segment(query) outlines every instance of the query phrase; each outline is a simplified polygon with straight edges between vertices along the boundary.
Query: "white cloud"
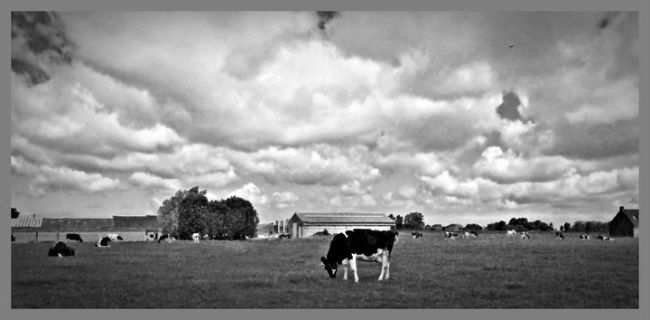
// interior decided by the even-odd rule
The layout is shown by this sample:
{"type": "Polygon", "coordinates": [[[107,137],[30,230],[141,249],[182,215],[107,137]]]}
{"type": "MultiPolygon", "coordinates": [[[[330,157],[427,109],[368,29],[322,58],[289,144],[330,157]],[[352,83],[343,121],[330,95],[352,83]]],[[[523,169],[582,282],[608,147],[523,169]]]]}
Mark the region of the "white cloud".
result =
{"type": "Polygon", "coordinates": [[[135,172],[131,174],[128,180],[137,187],[144,187],[153,189],[174,190],[178,190],[182,188],[181,183],[176,179],[165,179],[151,174],[146,172],[135,172]]]}
{"type": "Polygon", "coordinates": [[[480,158],[473,166],[474,172],[481,176],[495,181],[499,183],[509,183],[521,181],[544,181],[555,180],[568,173],[571,168],[571,162],[562,157],[556,156],[553,157],[545,156],[526,158],[509,149],[504,153],[500,147],[493,146],[485,149],[480,158]]]}
{"type": "Polygon", "coordinates": [[[235,190],[228,193],[228,196],[236,196],[247,200],[251,202],[255,206],[266,206],[269,202],[269,197],[255,184],[250,182],[235,190]]]}
{"type": "Polygon", "coordinates": [[[273,206],[277,208],[282,209],[292,206],[301,199],[296,194],[290,191],[283,192],[274,192],[271,198],[272,207],[273,206]]]}

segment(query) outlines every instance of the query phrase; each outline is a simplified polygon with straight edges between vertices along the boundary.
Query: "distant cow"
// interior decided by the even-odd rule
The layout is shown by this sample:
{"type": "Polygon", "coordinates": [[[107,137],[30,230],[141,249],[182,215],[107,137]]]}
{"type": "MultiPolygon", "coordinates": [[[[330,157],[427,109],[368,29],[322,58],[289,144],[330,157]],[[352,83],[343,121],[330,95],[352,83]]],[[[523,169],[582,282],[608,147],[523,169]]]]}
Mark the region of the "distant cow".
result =
{"type": "Polygon", "coordinates": [[[564,236],[562,232],[557,232],[556,230],[555,237],[556,239],[560,240],[564,239],[564,236]]]}
{"type": "Polygon", "coordinates": [[[528,233],[529,232],[522,231],[521,234],[521,239],[530,239],[530,237],[528,233]]]}
{"type": "Polygon", "coordinates": [[[82,243],[83,241],[83,240],[79,234],[75,233],[67,233],[66,235],[66,239],[68,240],[77,241],[82,243]]]}
{"type": "Polygon", "coordinates": [[[193,233],[192,236],[192,238],[195,243],[199,243],[200,235],[199,233],[193,233]]]}
{"type": "Polygon", "coordinates": [[[291,234],[285,233],[281,234],[279,234],[278,237],[278,239],[291,239],[291,234]]]}
{"type": "Polygon", "coordinates": [[[445,232],[444,235],[445,235],[445,239],[448,239],[455,240],[458,236],[459,235],[453,232],[445,232]]]}
{"type": "Polygon", "coordinates": [[[16,237],[12,234],[11,236],[11,240],[12,242],[16,241],[16,237]]]}
{"type": "Polygon", "coordinates": [[[102,238],[98,240],[95,244],[95,247],[110,247],[110,243],[111,241],[109,237],[102,237],[102,238]]]}
{"type": "Polygon", "coordinates": [[[470,235],[474,238],[478,237],[478,233],[476,231],[472,231],[471,230],[470,235]]]}
{"type": "Polygon", "coordinates": [[[509,230],[506,232],[506,236],[510,237],[513,236],[514,236],[518,233],[514,230],[509,230]]]}
{"type": "Polygon", "coordinates": [[[61,257],[66,256],[73,256],[76,254],[75,253],[74,249],[68,246],[64,243],[60,241],[54,245],[54,246],[49,249],[48,256],[57,256],[61,257]]]}
{"type": "Polygon", "coordinates": [[[354,229],[335,235],[331,242],[327,257],[321,257],[322,264],[331,278],[336,278],[337,265],[343,265],[344,269],[344,274],[343,279],[347,281],[347,265],[349,264],[353,272],[355,282],[359,281],[356,262],[357,257],[364,261],[375,262],[381,263],[381,272],[378,281],[389,279],[390,254],[394,244],[398,239],[398,233],[395,231],[381,231],[365,229],[354,229]]]}
{"type": "Polygon", "coordinates": [[[170,234],[164,234],[158,239],[158,243],[160,243],[162,241],[171,242],[177,240],[176,237],[170,234]]]}
{"type": "MultiPolygon", "coordinates": [[[[579,238],[582,240],[589,240],[592,238],[588,235],[586,234],[583,234],[579,235],[579,238]]],[[[601,237],[600,234],[599,237],[601,237]]]]}
{"type": "Polygon", "coordinates": [[[598,235],[597,239],[607,241],[607,240],[611,241],[615,240],[612,237],[608,236],[607,236],[598,235]]]}
{"type": "Polygon", "coordinates": [[[109,233],[111,234],[107,234],[106,237],[107,237],[111,240],[113,241],[118,240],[123,240],[123,239],[119,234],[113,233],[109,233]]]}
{"type": "Polygon", "coordinates": [[[423,236],[422,232],[416,231],[414,232],[412,232],[412,237],[415,239],[423,237],[423,236]]]}

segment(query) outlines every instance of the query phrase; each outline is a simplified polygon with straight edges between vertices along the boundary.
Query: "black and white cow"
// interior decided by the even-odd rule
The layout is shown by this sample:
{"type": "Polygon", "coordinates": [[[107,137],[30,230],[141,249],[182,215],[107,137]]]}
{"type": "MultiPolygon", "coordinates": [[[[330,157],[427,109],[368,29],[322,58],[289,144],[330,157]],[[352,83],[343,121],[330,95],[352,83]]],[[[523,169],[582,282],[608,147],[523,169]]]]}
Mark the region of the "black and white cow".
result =
{"type": "Polygon", "coordinates": [[[111,241],[109,237],[102,237],[102,238],[98,240],[95,244],[95,247],[110,247],[110,243],[111,241]]]}
{"type": "Polygon", "coordinates": [[[522,231],[521,234],[521,239],[530,239],[530,234],[529,236],[528,232],[522,231]]]}
{"type": "Polygon", "coordinates": [[[423,236],[422,232],[418,231],[414,231],[413,233],[412,231],[412,237],[415,239],[423,237],[423,236]]]}
{"type": "Polygon", "coordinates": [[[122,241],[123,239],[119,234],[115,233],[110,233],[106,235],[110,240],[114,241],[118,240],[122,241]]]}
{"type": "Polygon", "coordinates": [[[470,233],[473,238],[474,238],[478,237],[478,233],[475,231],[471,231],[470,233]]]}
{"type": "Polygon", "coordinates": [[[177,240],[177,239],[174,235],[168,234],[164,234],[158,239],[158,243],[160,243],[162,241],[170,242],[173,241],[177,240]]]}
{"type": "Polygon", "coordinates": [[[355,282],[359,281],[356,261],[357,257],[364,261],[381,263],[381,272],[378,281],[389,279],[390,259],[390,254],[394,244],[398,239],[398,232],[394,231],[381,231],[365,229],[354,229],[335,235],[331,242],[327,257],[321,257],[322,264],[331,278],[335,278],[338,265],[343,265],[344,271],[343,279],[347,281],[347,265],[349,264],[353,272],[355,282]]]}
{"type": "Polygon", "coordinates": [[[579,235],[579,238],[582,240],[589,240],[592,238],[588,235],[586,234],[583,234],[579,235]]]}
{"type": "Polygon", "coordinates": [[[56,256],[60,257],[67,256],[73,256],[76,254],[75,253],[74,249],[68,246],[64,243],[60,241],[54,245],[54,246],[49,249],[48,256],[56,256]]]}
{"type": "Polygon", "coordinates": [[[459,235],[453,232],[445,232],[444,235],[445,240],[448,239],[455,240],[458,236],[459,235]]]}
{"type": "Polygon", "coordinates": [[[79,234],[75,233],[67,233],[66,236],[66,240],[78,241],[78,242],[82,243],[83,241],[83,240],[79,234]]]}
{"type": "Polygon", "coordinates": [[[564,236],[562,232],[560,232],[556,231],[555,236],[555,237],[557,240],[561,240],[564,239],[564,236]]]}

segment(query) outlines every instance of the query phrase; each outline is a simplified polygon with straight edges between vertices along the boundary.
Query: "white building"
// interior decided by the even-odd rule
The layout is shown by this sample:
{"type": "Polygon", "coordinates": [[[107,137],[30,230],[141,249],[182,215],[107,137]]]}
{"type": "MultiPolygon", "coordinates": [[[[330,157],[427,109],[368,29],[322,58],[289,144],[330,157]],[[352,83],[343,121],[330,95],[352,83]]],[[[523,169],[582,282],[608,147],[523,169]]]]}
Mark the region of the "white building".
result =
{"type": "Polygon", "coordinates": [[[383,213],[366,213],[344,212],[296,212],[289,220],[289,231],[293,238],[302,238],[311,236],[326,229],[328,233],[334,234],[343,232],[347,230],[358,229],[390,230],[395,228],[395,222],[383,213]]]}

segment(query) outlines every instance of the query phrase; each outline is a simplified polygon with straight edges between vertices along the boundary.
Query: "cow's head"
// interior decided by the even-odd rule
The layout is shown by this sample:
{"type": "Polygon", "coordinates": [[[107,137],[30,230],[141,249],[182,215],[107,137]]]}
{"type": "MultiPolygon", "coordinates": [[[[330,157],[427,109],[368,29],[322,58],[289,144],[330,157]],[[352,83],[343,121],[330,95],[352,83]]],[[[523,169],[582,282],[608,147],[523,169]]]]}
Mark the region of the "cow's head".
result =
{"type": "Polygon", "coordinates": [[[328,274],[331,278],[336,278],[337,266],[336,262],[329,262],[325,257],[321,257],[322,266],[324,267],[328,274]]]}

